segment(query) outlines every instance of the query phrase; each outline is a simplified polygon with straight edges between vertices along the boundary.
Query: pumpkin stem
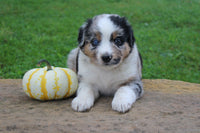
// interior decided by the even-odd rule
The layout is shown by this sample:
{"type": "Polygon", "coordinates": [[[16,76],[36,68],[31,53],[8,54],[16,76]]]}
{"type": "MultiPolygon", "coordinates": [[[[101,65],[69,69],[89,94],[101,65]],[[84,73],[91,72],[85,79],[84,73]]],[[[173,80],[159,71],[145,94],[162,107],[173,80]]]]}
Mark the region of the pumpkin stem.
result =
{"type": "Polygon", "coordinates": [[[47,71],[52,70],[52,68],[50,64],[47,60],[44,59],[40,60],[37,64],[38,66],[42,65],[40,64],[44,62],[45,64],[46,62],[47,67],[47,71]]]}

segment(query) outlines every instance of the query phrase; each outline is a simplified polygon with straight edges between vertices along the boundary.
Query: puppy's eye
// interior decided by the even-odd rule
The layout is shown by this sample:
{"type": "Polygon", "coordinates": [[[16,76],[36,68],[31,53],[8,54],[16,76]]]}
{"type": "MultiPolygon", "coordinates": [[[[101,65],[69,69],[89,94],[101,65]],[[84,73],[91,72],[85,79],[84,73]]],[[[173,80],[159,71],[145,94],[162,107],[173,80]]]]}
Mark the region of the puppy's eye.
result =
{"type": "Polygon", "coordinates": [[[123,44],[123,40],[119,37],[118,37],[114,39],[114,43],[118,46],[122,46],[123,44]]]}
{"type": "Polygon", "coordinates": [[[94,47],[98,46],[99,44],[99,42],[96,38],[92,40],[91,43],[94,47]]]}

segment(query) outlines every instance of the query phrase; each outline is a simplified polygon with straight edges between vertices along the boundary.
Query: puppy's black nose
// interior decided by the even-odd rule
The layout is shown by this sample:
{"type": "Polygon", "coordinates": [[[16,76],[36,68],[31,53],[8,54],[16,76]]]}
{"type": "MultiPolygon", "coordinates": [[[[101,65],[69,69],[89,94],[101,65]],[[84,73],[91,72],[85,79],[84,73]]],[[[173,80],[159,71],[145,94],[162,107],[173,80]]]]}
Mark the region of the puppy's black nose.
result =
{"type": "Polygon", "coordinates": [[[107,63],[111,61],[112,57],[112,55],[106,54],[101,57],[104,62],[107,63]]]}

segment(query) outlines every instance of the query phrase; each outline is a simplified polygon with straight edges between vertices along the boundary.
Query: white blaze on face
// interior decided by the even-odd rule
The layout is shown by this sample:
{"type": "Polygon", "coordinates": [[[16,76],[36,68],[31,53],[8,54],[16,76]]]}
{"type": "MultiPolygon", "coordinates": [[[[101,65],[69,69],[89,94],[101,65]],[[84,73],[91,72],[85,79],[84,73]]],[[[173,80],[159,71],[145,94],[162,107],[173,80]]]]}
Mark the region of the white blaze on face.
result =
{"type": "Polygon", "coordinates": [[[116,29],[116,27],[111,20],[110,21],[109,15],[103,15],[105,16],[100,16],[98,19],[97,25],[99,29],[99,30],[102,34],[102,36],[106,39],[110,40],[110,36],[116,29]]]}
{"type": "Polygon", "coordinates": [[[100,62],[101,60],[101,56],[105,54],[110,54],[111,56],[113,51],[112,47],[112,43],[110,41],[111,36],[114,31],[116,31],[117,28],[110,19],[109,16],[110,15],[104,15],[99,17],[97,22],[97,26],[102,36],[101,35],[101,39],[100,46],[98,48],[98,52],[97,57],[100,62]]]}

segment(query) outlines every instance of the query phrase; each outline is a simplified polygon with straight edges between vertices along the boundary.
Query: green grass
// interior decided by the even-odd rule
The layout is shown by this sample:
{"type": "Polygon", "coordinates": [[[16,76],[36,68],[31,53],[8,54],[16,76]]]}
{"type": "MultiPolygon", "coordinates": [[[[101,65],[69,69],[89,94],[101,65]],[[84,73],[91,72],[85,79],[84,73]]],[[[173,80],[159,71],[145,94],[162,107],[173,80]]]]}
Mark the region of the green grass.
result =
{"type": "Polygon", "coordinates": [[[154,79],[160,78],[165,79],[181,80],[191,82],[200,83],[200,0],[114,0],[55,0],[0,0],[0,78],[22,78],[24,73],[28,70],[36,67],[36,63],[41,59],[47,59],[53,65],[62,67],[66,67],[66,61],[67,55],[71,49],[77,46],[77,36],[79,28],[87,18],[91,18],[95,15],[105,13],[111,13],[118,14],[122,16],[126,16],[134,29],[137,44],[142,55],[144,63],[143,74],[143,78],[154,79]]]}

